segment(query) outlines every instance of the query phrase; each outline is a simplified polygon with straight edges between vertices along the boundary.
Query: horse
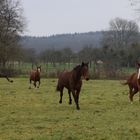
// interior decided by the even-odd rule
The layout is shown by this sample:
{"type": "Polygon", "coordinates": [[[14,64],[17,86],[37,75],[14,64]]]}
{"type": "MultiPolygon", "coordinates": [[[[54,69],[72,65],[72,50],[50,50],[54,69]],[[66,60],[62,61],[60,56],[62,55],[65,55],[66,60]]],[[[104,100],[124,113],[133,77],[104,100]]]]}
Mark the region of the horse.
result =
{"type": "Polygon", "coordinates": [[[32,80],[34,83],[34,87],[36,87],[36,85],[38,89],[40,85],[40,78],[41,66],[37,66],[37,69],[36,70],[32,70],[30,73],[30,79],[29,77],[30,84],[29,89],[31,89],[32,80]],[[36,84],[36,82],[38,82],[38,87],[36,84]]]}
{"type": "Polygon", "coordinates": [[[0,73],[0,77],[4,77],[8,80],[7,81],[12,83],[13,81],[14,80],[10,80],[6,74],[0,73]]]}
{"type": "Polygon", "coordinates": [[[77,66],[70,71],[64,71],[61,73],[60,74],[58,78],[58,81],[56,90],[60,92],[60,98],[59,102],[61,105],[62,101],[63,91],[64,87],[68,90],[69,98],[69,104],[72,104],[71,91],[76,105],[77,110],[80,110],[79,103],[79,95],[81,90],[82,84],[82,78],[86,80],[89,80],[88,65],[88,63],[86,63],[82,62],[82,64],[77,66]]]}
{"type": "MultiPolygon", "coordinates": [[[[121,83],[124,85],[128,85],[129,87],[129,97],[131,104],[133,101],[133,97],[139,90],[140,92],[140,72],[136,72],[132,74],[131,74],[125,83],[121,83]]],[[[140,94],[139,96],[139,103],[140,101],[140,94]]]]}

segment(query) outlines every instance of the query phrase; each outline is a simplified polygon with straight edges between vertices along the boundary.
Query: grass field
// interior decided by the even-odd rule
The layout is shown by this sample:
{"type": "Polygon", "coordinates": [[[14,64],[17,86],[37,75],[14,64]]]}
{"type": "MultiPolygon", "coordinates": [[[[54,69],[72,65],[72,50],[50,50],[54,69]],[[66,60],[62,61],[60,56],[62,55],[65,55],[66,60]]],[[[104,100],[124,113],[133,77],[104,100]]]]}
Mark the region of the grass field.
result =
{"type": "Polygon", "coordinates": [[[138,101],[138,94],[134,98],[134,103],[130,104],[127,93],[128,93],[128,86],[121,86],[120,81],[104,80],[96,80],[84,81],[80,97],[80,106],[81,110],[77,111],[75,108],[75,104],[69,105],[68,102],[68,95],[66,89],[63,98],[63,103],[61,104],[58,103],[59,99],[59,94],[55,90],[57,79],[42,79],[42,81],[40,89],[34,89],[29,90],[28,79],[24,78],[17,78],[13,79],[15,83],[8,83],[5,79],[1,78],[0,81],[0,140],[140,140],[140,104],[138,101]]]}

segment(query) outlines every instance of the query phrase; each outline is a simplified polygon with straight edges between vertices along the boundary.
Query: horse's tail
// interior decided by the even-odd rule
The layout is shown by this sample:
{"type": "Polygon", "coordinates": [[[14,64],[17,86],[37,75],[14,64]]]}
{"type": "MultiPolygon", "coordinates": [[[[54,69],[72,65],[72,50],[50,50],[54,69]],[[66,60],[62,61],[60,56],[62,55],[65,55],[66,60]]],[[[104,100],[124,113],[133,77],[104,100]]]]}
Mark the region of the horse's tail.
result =
{"type": "Polygon", "coordinates": [[[58,85],[57,83],[56,91],[60,91],[59,83],[58,85]]]}
{"type": "Polygon", "coordinates": [[[13,81],[14,80],[10,80],[6,75],[5,77],[8,81],[12,83],[13,81]]]}
{"type": "Polygon", "coordinates": [[[126,82],[121,82],[122,85],[128,85],[129,84],[127,80],[126,82]]]}
{"type": "Polygon", "coordinates": [[[7,80],[7,81],[12,83],[13,81],[14,80],[10,80],[7,75],[3,75],[3,78],[4,76],[7,80]]]}
{"type": "Polygon", "coordinates": [[[8,82],[13,82],[13,80],[10,80],[7,75],[0,73],[1,78],[2,77],[5,77],[6,78],[8,82]]]}

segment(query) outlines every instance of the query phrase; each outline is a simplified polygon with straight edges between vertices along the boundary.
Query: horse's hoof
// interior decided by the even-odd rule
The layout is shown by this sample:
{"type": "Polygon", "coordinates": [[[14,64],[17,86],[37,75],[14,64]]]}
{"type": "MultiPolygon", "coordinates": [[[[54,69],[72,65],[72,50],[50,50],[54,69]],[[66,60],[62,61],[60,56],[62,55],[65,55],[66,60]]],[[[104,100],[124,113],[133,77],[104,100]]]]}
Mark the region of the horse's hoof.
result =
{"type": "Polygon", "coordinates": [[[71,103],[73,102],[69,102],[69,105],[73,104],[71,103]]]}
{"type": "Polygon", "coordinates": [[[62,102],[63,101],[59,101],[60,105],[62,102]]]}
{"type": "Polygon", "coordinates": [[[80,110],[80,107],[77,107],[77,110],[80,110]]]}

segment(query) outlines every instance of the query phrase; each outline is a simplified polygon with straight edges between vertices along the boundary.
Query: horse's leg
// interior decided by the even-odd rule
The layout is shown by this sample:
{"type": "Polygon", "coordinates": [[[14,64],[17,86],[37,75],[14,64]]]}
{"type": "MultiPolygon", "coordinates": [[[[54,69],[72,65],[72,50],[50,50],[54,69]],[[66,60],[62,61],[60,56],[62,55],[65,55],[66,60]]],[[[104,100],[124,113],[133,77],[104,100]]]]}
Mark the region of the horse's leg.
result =
{"type": "Polygon", "coordinates": [[[133,97],[138,91],[138,89],[134,88],[133,92],[132,93],[132,100],[133,102],[133,97]]]}
{"type": "Polygon", "coordinates": [[[41,87],[40,86],[40,79],[38,82],[38,87],[37,88],[41,87]]]}
{"type": "Polygon", "coordinates": [[[69,104],[72,104],[71,92],[72,91],[68,90],[69,98],[69,104]]]}
{"type": "Polygon", "coordinates": [[[127,85],[129,86],[129,97],[131,104],[133,101],[132,93],[133,87],[131,85],[127,85]]]}
{"type": "Polygon", "coordinates": [[[130,96],[130,100],[132,104],[133,101],[133,97],[138,91],[138,89],[136,88],[134,88],[131,93],[130,96]]]}
{"type": "Polygon", "coordinates": [[[139,93],[139,103],[140,101],[140,81],[138,79],[137,81],[137,85],[139,93]]]}
{"type": "Polygon", "coordinates": [[[79,99],[80,89],[76,91],[76,97],[77,105],[77,109],[80,110],[79,103],[79,99]]]}
{"type": "Polygon", "coordinates": [[[59,103],[61,104],[62,102],[63,92],[63,88],[61,88],[60,93],[60,99],[59,103]]]}
{"type": "Polygon", "coordinates": [[[140,102],[140,90],[139,92],[139,104],[140,102]]]}
{"type": "Polygon", "coordinates": [[[30,84],[29,89],[31,89],[32,80],[30,78],[30,84]]]}
{"type": "Polygon", "coordinates": [[[76,105],[77,110],[79,110],[80,109],[78,103],[78,96],[76,94],[75,90],[72,90],[72,94],[76,105]]]}
{"type": "Polygon", "coordinates": [[[36,81],[34,81],[34,85],[36,88],[36,81]]]}

